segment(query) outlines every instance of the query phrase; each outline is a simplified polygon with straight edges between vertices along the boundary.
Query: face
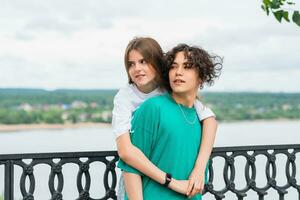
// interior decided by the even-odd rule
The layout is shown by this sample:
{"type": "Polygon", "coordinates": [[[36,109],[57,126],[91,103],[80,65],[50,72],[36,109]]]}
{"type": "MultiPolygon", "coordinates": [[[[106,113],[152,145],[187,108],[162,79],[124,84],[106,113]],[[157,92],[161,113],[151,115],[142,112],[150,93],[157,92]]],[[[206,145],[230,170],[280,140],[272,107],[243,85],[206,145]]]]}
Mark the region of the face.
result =
{"type": "Polygon", "coordinates": [[[184,54],[184,52],[178,52],[176,55],[172,65],[169,71],[169,77],[170,85],[172,89],[173,93],[182,94],[187,94],[196,95],[201,82],[200,78],[199,77],[197,69],[193,67],[188,65],[188,61],[184,54]]]}
{"type": "Polygon", "coordinates": [[[129,70],[128,68],[129,75],[133,83],[134,82],[135,83],[139,90],[145,93],[148,93],[154,90],[156,86],[155,79],[156,74],[154,69],[152,65],[146,62],[144,58],[139,52],[135,50],[131,50],[128,55],[129,59],[128,58],[129,66],[129,70]]]}

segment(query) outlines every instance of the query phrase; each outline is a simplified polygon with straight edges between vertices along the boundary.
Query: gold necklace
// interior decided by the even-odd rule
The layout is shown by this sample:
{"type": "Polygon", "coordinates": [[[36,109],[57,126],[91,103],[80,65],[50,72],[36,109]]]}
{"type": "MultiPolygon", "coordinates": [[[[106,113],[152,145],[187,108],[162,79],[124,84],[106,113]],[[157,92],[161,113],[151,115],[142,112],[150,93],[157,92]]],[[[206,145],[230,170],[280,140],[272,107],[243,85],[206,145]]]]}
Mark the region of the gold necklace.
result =
{"type": "Polygon", "coordinates": [[[186,121],[187,122],[192,125],[196,122],[197,116],[194,117],[193,121],[189,121],[185,113],[181,107],[181,105],[177,103],[177,104],[179,107],[186,121]]]}

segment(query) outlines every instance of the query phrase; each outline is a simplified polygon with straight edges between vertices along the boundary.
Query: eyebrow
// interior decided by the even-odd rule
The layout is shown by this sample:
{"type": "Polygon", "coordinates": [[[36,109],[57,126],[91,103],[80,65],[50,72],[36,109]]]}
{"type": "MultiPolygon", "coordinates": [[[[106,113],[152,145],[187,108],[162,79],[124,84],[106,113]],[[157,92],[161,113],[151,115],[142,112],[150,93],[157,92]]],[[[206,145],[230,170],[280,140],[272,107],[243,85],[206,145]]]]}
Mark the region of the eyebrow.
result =
{"type": "MultiPolygon", "coordinates": [[[[173,60],[172,64],[177,64],[178,66],[178,63],[174,61],[173,60]]],[[[184,64],[189,63],[187,62],[189,61],[185,61],[185,62],[182,63],[184,64]]]]}
{"type": "MultiPolygon", "coordinates": [[[[142,61],[143,60],[147,61],[143,58],[141,59],[139,59],[138,62],[142,61]]],[[[134,63],[134,61],[128,60],[128,62],[134,63]]]]}

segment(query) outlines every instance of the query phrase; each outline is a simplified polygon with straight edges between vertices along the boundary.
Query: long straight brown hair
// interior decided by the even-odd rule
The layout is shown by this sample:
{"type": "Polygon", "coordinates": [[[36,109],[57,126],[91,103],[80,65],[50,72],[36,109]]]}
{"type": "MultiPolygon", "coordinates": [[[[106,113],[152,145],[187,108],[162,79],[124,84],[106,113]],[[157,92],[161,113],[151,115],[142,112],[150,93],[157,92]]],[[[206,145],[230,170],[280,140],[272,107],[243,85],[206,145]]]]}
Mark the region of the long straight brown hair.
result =
{"type": "Polygon", "coordinates": [[[130,51],[135,50],[139,52],[142,55],[146,62],[152,65],[155,71],[155,80],[159,87],[162,87],[164,83],[163,82],[163,73],[165,65],[164,60],[164,54],[162,49],[158,42],[152,38],[148,37],[136,37],[130,41],[125,51],[124,61],[128,78],[128,83],[131,84],[133,83],[130,77],[129,72],[130,63],[129,62],[129,55],[130,51]]]}

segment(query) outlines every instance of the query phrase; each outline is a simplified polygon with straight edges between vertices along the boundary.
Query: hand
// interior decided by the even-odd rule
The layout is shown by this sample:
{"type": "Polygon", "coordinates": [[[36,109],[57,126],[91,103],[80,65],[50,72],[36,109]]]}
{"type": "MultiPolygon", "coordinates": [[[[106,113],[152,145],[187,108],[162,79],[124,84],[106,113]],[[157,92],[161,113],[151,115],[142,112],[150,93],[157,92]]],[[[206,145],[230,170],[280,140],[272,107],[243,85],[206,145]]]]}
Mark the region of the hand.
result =
{"type": "Polygon", "coordinates": [[[204,172],[195,168],[194,168],[192,172],[189,177],[189,182],[186,195],[190,198],[191,197],[195,196],[195,195],[203,192],[204,187],[205,177],[204,172]]]}
{"type": "Polygon", "coordinates": [[[189,182],[188,180],[177,180],[173,178],[172,179],[168,187],[176,192],[186,195],[189,182]]]}

